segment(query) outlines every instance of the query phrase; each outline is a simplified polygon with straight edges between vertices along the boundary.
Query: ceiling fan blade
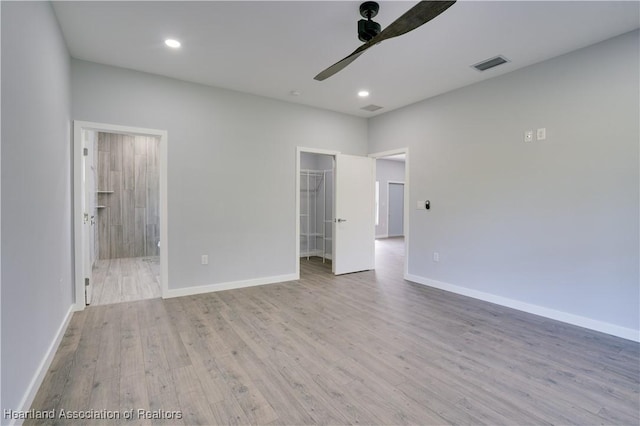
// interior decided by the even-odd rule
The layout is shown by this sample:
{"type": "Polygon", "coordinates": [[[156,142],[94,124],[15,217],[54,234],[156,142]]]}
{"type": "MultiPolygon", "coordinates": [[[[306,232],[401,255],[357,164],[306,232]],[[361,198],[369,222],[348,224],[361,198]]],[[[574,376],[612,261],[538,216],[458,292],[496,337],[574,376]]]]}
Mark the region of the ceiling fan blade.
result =
{"type": "Polygon", "coordinates": [[[457,1],[422,1],[409,10],[389,25],[370,41],[376,44],[385,40],[399,36],[409,32],[421,26],[438,16],[454,4],[457,1]]]}
{"type": "Polygon", "coordinates": [[[374,44],[367,42],[361,46],[352,53],[346,57],[324,70],[313,78],[318,81],[322,81],[329,77],[330,77],[346,67],[361,55],[366,50],[374,44]]]}
{"type": "Polygon", "coordinates": [[[316,80],[322,81],[342,70],[356,59],[369,48],[385,40],[399,36],[415,29],[436,17],[454,4],[456,0],[451,1],[422,1],[409,10],[393,22],[372,39],[362,45],[349,55],[321,72],[313,78],[316,80]]]}

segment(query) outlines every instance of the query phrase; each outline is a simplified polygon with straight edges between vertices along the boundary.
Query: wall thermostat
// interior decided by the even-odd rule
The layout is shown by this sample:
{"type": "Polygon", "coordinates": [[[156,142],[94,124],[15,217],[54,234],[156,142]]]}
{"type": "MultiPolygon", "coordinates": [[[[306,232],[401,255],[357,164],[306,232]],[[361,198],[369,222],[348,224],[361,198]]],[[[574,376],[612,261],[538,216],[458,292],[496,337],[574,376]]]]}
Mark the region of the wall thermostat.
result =
{"type": "Polygon", "coordinates": [[[417,201],[417,209],[422,210],[429,210],[430,208],[430,201],[428,200],[424,201],[417,201]]]}

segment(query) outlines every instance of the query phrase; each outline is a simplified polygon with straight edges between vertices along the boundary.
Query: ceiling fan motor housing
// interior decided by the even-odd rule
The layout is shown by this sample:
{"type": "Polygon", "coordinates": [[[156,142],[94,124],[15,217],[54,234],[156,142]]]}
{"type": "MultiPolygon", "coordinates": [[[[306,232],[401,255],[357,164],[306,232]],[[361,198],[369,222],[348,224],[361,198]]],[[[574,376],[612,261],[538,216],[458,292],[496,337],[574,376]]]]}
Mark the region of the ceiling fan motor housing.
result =
{"type": "Polygon", "coordinates": [[[376,22],[369,20],[362,19],[358,21],[358,37],[360,41],[365,42],[369,41],[378,34],[381,30],[381,26],[376,22]]]}
{"type": "Polygon", "coordinates": [[[381,25],[371,20],[376,16],[379,10],[379,5],[374,1],[367,1],[362,3],[359,8],[360,14],[364,19],[359,20],[358,25],[358,37],[360,41],[367,42],[377,35],[381,30],[381,25]]]}

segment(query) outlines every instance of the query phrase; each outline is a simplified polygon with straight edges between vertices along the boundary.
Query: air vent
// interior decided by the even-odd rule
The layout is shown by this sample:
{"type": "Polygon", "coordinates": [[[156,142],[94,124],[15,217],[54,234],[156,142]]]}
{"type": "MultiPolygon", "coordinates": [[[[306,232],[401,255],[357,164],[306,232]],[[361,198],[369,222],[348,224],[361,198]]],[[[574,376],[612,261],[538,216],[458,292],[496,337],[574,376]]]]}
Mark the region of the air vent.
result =
{"type": "Polygon", "coordinates": [[[489,69],[504,64],[510,61],[502,56],[496,56],[496,57],[488,59],[479,63],[471,66],[479,71],[485,71],[489,69]]]}
{"type": "Polygon", "coordinates": [[[382,106],[374,105],[375,104],[370,104],[370,105],[363,107],[360,109],[372,112],[376,111],[383,108],[382,106]]]}

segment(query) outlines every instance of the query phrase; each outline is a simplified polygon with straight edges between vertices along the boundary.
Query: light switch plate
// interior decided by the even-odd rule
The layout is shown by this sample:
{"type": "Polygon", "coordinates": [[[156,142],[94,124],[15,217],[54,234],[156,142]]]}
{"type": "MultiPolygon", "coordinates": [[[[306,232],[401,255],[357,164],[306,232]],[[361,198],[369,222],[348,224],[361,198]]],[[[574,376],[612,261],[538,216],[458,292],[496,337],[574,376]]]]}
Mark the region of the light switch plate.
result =
{"type": "Polygon", "coordinates": [[[417,201],[417,209],[422,210],[426,210],[425,205],[425,201],[417,201]]]}
{"type": "Polygon", "coordinates": [[[546,128],[538,128],[537,131],[536,136],[538,141],[545,140],[546,140],[546,128]]]}

